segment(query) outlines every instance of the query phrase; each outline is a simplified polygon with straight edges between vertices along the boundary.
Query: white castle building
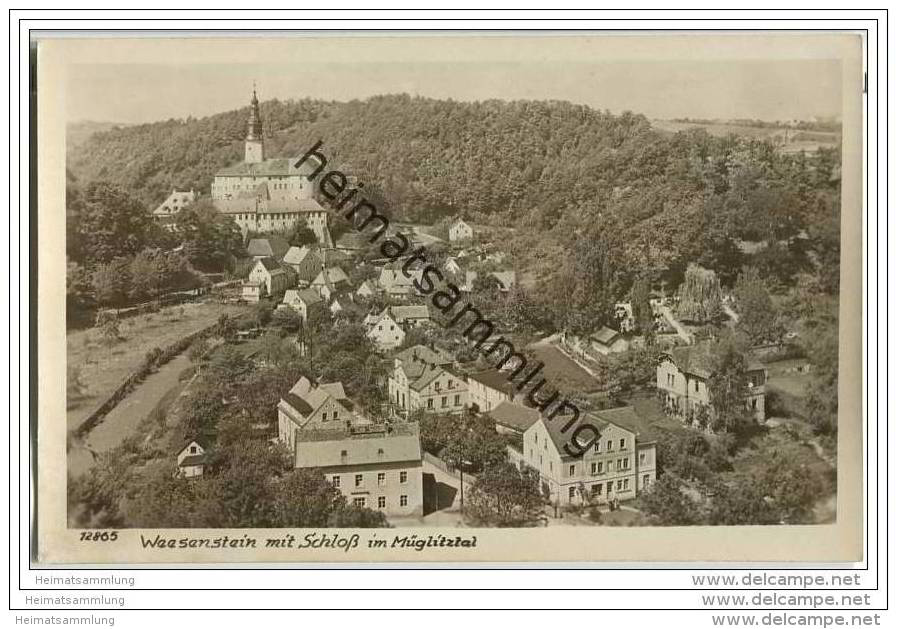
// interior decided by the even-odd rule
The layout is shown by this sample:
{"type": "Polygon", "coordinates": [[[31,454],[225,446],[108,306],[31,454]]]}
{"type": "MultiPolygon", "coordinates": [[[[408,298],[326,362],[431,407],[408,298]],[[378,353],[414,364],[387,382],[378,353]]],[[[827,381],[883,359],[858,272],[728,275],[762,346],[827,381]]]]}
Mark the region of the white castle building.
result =
{"type": "Polygon", "coordinates": [[[253,89],[244,152],[244,161],[225,168],[216,173],[211,188],[211,196],[216,208],[222,213],[231,216],[245,234],[250,231],[259,232],[287,232],[302,220],[315,233],[320,243],[325,246],[333,246],[327,225],[327,212],[314,198],[314,184],[308,179],[313,170],[312,164],[306,162],[299,168],[295,168],[300,157],[266,159],[262,124],[256,92],[253,89]]]}

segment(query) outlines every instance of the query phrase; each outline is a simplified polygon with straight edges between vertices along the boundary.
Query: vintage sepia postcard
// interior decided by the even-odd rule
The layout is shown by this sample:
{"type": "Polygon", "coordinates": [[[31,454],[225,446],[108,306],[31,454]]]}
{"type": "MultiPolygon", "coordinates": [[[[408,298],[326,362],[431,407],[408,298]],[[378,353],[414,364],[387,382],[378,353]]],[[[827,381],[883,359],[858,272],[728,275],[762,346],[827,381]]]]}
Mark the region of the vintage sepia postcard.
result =
{"type": "Polygon", "coordinates": [[[39,563],[783,561],[837,562],[862,560],[863,522],[861,275],[863,42],[860,36],[805,33],[347,33],[337,34],[92,37],[36,36],[39,327],[35,558],[39,563]]]}

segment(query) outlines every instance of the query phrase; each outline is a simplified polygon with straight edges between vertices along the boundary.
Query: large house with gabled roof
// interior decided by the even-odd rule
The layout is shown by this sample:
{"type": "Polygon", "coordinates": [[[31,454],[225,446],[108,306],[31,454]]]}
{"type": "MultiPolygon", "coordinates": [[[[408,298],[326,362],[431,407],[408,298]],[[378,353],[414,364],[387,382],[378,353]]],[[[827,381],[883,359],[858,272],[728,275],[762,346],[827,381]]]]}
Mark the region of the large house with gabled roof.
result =
{"type": "Polygon", "coordinates": [[[251,270],[248,277],[243,284],[243,297],[248,301],[258,301],[261,297],[277,295],[284,292],[289,286],[292,280],[291,275],[274,258],[266,257],[257,260],[251,270]]]}
{"type": "MultiPolygon", "coordinates": [[[[665,410],[687,422],[697,421],[700,414],[705,410],[710,418],[714,411],[709,386],[710,380],[715,372],[711,341],[704,341],[694,345],[675,347],[660,354],[656,370],[656,385],[661,394],[665,410]]],[[[765,385],[767,378],[767,369],[763,364],[749,359],[747,364],[744,394],[745,407],[757,421],[763,421],[765,417],[765,385]]]]}
{"type": "Polygon", "coordinates": [[[417,423],[375,423],[366,418],[348,398],[340,382],[317,384],[302,376],[278,404],[278,439],[289,449],[294,467],[317,469],[354,506],[378,510],[393,516],[421,516],[423,507],[422,453],[417,423]]]}
{"type": "Polygon", "coordinates": [[[293,452],[295,468],[312,468],[320,471],[329,482],[344,495],[349,505],[381,511],[388,516],[407,517],[423,515],[423,475],[419,428],[416,422],[398,422],[392,423],[363,425],[348,424],[341,428],[315,428],[298,431],[293,452]]]}
{"type": "Polygon", "coordinates": [[[653,484],[656,477],[656,443],[640,432],[641,421],[632,406],[585,413],[566,433],[563,429],[568,423],[572,416],[558,416],[550,419],[540,416],[523,433],[522,447],[508,446],[510,461],[521,468],[530,467],[539,473],[543,491],[550,496],[550,501],[558,506],[600,504],[630,500],[653,484]],[[589,446],[580,458],[568,453],[570,437],[580,424],[591,424],[599,433],[595,440],[593,431],[583,431],[582,436],[590,441],[577,446],[589,446]]]}
{"type": "Polygon", "coordinates": [[[461,413],[468,404],[467,395],[467,383],[454,370],[454,358],[441,350],[422,345],[418,345],[404,350],[394,357],[393,370],[388,379],[388,393],[390,401],[399,414],[407,415],[417,410],[428,412],[461,413]]]}

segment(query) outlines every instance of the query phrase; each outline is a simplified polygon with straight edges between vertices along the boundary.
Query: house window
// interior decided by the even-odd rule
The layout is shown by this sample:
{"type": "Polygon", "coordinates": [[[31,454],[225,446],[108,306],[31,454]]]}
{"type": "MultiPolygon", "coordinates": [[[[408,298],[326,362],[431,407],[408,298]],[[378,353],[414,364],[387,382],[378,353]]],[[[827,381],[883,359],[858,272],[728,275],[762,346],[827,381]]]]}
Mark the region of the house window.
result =
{"type": "Polygon", "coordinates": [[[191,445],[190,448],[190,453],[192,454],[196,454],[197,450],[197,447],[193,445],[191,445]]]}
{"type": "Polygon", "coordinates": [[[385,485],[386,478],[386,474],[381,472],[377,474],[377,482],[379,486],[381,486],[385,485]]]}
{"type": "Polygon", "coordinates": [[[400,498],[400,506],[405,507],[408,505],[408,496],[406,495],[401,495],[400,498]]]}
{"type": "Polygon", "coordinates": [[[602,484],[600,483],[596,483],[591,486],[591,491],[592,495],[599,496],[601,495],[602,491],[602,484]]]}
{"type": "Polygon", "coordinates": [[[341,453],[341,458],[346,458],[348,453],[347,454],[347,450],[342,450],[341,453]]]}
{"type": "Polygon", "coordinates": [[[363,474],[356,474],[354,478],[355,482],[355,487],[359,487],[363,485],[363,474]]]}
{"type": "Polygon", "coordinates": [[[338,417],[338,411],[334,411],[333,414],[333,418],[335,421],[338,417]]]}
{"type": "Polygon", "coordinates": [[[623,486],[624,490],[628,490],[629,488],[629,478],[625,478],[627,479],[623,479],[623,486]]]}
{"type": "Polygon", "coordinates": [[[695,381],[694,387],[694,391],[697,393],[699,389],[699,382],[697,381],[695,381]]]}
{"type": "Polygon", "coordinates": [[[327,412],[324,412],[322,415],[322,419],[323,421],[327,421],[327,412]]]}
{"type": "Polygon", "coordinates": [[[549,470],[552,471],[553,471],[553,462],[549,462],[549,470]]]}
{"type": "Polygon", "coordinates": [[[611,440],[607,440],[606,448],[607,452],[609,452],[613,451],[613,441],[611,440]]]}
{"type": "Polygon", "coordinates": [[[623,482],[622,480],[618,480],[617,483],[617,491],[621,491],[623,487],[623,482]]]}
{"type": "Polygon", "coordinates": [[[338,475],[333,475],[331,480],[333,487],[338,488],[340,487],[340,476],[338,475]]]}
{"type": "Polygon", "coordinates": [[[639,463],[640,465],[644,465],[646,461],[646,454],[644,453],[640,453],[639,456],[639,463]]]}
{"type": "Polygon", "coordinates": [[[454,405],[456,406],[460,405],[460,394],[456,394],[454,397],[454,405]]]}
{"type": "Polygon", "coordinates": [[[427,400],[427,405],[428,409],[432,409],[433,407],[433,400],[432,398],[427,400]]]}
{"type": "Polygon", "coordinates": [[[598,440],[596,440],[594,446],[594,452],[596,453],[600,453],[601,449],[600,448],[600,441],[598,440]]]}
{"type": "Polygon", "coordinates": [[[353,505],[357,507],[364,508],[366,505],[366,498],[364,497],[354,497],[353,500],[353,505]]]}
{"type": "Polygon", "coordinates": [[[568,496],[571,500],[575,498],[575,494],[576,488],[572,486],[568,488],[568,496]]]}
{"type": "Polygon", "coordinates": [[[442,396],[441,399],[441,405],[442,407],[446,407],[447,405],[447,398],[446,396],[442,396]]]}
{"type": "Polygon", "coordinates": [[[650,483],[650,475],[646,474],[643,477],[643,487],[648,487],[650,483]]]}
{"type": "Polygon", "coordinates": [[[575,476],[576,471],[575,466],[576,465],[570,465],[568,469],[568,475],[571,476],[575,476]]]}
{"type": "Polygon", "coordinates": [[[386,507],[386,497],[384,496],[379,496],[377,500],[378,500],[378,509],[382,509],[386,507]]]}
{"type": "Polygon", "coordinates": [[[406,483],[407,481],[408,476],[407,471],[400,471],[399,476],[400,483],[406,483]]]}
{"type": "Polygon", "coordinates": [[[621,450],[625,449],[626,445],[625,444],[625,438],[621,438],[620,441],[619,446],[621,450]]]}

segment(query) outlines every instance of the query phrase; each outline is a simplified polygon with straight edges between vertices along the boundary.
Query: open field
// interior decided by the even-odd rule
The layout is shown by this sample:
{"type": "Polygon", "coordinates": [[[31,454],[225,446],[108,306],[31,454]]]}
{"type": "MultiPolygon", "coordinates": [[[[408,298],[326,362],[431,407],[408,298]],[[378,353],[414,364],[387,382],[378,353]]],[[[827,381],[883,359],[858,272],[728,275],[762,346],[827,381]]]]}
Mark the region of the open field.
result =
{"type": "MultiPolygon", "coordinates": [[[[213,324],[222,313],[233,317],[245,312],[248,307],[243,305],[208,303],[194,303],[164,309],[158,312],[121,320],[121,340],[111,346],[104,343],[98,330],[91,329],[68,333],[67,341],[67,363],[78,370],[86,392],[76,401],[70,401],[67,410],[67,426],[70,431],[80,426],[96,406],[118,386],[125,377],[139,366],[148,351],[156,347],[164,348],[181,338],[213,324]]],[[[138,390],[131,395],[140,395],[138,390]]]]}
{"type": "Polygon", "coordinates": [[[546,387],[556,388],[584,393],[600,390],[603,384],[599,382],[574,361],[555,347],[547,344],[532,344],[531,351],[545,364],[542,373],[547,382],[546,387]]]}

